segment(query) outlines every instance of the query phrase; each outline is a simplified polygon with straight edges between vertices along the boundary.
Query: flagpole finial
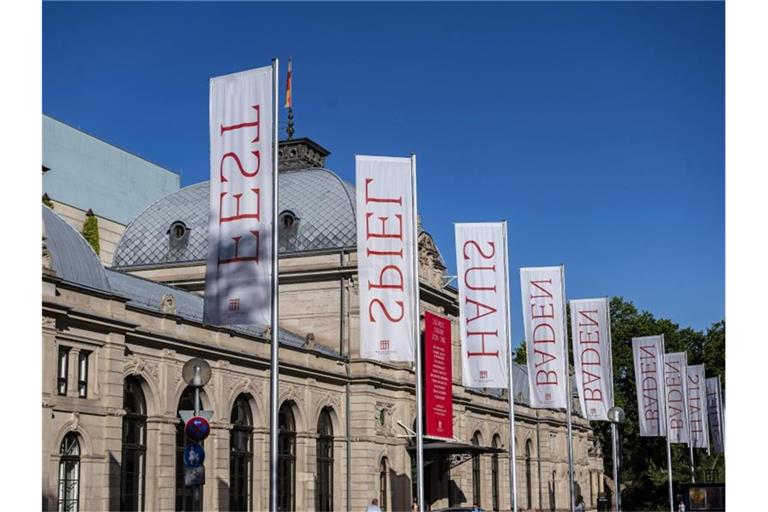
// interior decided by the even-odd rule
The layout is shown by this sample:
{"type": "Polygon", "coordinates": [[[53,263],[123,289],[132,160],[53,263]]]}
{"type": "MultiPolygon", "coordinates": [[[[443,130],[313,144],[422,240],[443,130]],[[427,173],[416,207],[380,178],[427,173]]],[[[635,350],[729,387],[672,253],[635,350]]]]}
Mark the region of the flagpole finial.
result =
{"type": "Polygon", "coordinates": [[[292,107],[288,107],[288,123],[286,131],[287,131],[288,139],[292,140],[294,132],[294,118],[293,111],[292,107]]]}
{"type": "Polygon", "coordinates": [[[293,138],[294,130],[294,118],[292,104],[292,58],[290,58],[288,62],[286,85],[286,95],[285,106],[288,110],[288,124],[286,129],[289,141],[293,138]]]}

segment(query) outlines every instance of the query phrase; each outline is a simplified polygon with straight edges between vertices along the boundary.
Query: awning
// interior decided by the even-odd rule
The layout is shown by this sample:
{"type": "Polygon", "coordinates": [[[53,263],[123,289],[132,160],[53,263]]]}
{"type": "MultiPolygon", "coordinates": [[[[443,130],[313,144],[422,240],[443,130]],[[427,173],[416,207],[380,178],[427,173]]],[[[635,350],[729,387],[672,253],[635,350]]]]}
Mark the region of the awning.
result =
{"type": "MultiPolygon", "coordinates": [[[[423,449],[423,454],[425,463],[425,467],[433,463],[443,460],[447,461],[450,469],[470,460],[476,455],[491,453],[503,453],[507,450],[500,448],[481,446],[459,442],[437,441],[424,442],[423,449]]],[[[405,448],[413,456],[416,449],[416,444],[410,444],[405,448]]]]}
{"type": "MultiPolygon", "coordinates": [[[[505,453],[507,450],[500,448],[481,446],[457,442],[434,441],[423,443],[423,452],[425,457],[429,456],[434,457],[457,454],[466,454],[471,455],[487,453],[505,453]]],[[[407,451],[415,451],[417,445],[413,444],[406,447],[407,451]]]]}

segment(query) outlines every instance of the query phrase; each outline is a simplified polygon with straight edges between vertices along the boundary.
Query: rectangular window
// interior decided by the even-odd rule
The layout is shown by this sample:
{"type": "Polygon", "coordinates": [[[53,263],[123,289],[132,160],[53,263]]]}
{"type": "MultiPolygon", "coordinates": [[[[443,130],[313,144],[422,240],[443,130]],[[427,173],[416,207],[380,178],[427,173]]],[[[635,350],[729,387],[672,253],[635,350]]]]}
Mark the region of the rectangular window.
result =
{"type": "Polygon", "coordinates": [[[79,352],[78,379],[78,391],[79,397],[83,398],[87,398],[88,367],[88,359],[91,352],[84,351],[79,352]]]}
{"type": "Polygon", "coordinates": [[[58,370],[57,389],[59,395],[67,395],[68,366],[69,352],[70,348],[60,346],[58,353],[58,370]]]}

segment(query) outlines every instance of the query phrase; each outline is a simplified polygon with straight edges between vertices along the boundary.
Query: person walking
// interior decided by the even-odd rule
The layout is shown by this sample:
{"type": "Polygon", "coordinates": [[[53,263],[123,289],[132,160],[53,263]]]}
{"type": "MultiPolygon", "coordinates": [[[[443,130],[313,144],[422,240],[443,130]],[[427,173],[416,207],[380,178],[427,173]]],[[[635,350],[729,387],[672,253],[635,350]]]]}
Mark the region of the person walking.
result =
{"type": "Polygon", "coordinates": [[[586,510],[586,506],[583,497],[579,494],[576,499],[575,510],[575,512],[585,512],[586,510]]]}
{"type": "Polygon", "coordinates": [[[373,500],[372,498],[371,504],[368,505],[365,511],[366,512],[382,512],[381,508],[378,505],[378,499],[374,498],[373,500]]]}

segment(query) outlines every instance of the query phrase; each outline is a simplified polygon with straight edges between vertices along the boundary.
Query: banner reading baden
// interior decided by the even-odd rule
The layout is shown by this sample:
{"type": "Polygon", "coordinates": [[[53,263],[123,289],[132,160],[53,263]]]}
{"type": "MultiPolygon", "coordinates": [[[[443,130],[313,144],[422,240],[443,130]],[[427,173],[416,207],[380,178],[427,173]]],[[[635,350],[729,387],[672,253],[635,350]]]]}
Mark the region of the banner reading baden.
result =
{"type": "Polygon", "coordinates": [[[507,388],[507,358],[509,347],[507,299],[508,266],[506,242],[505,223],[466,223],[455,225],[457,273],[459,288],[460,320],[460,335],[462,347],[462,384],[469,387],[507,388]]]}
{"type": "Polygon", "coordinates": [[[724,432],[723,419],[722,396],[722,390],[719,376],[705,379],[707,398],[708,422],[711,441],[711,448],[714,453],[724,453],[724,432]]]}
{"type": "Polygon", "coordinates": [[[212,78],[210,82],[210,199],[207,261],[204,306],[204,322],[216,325],[253,324],[266,326],[270,324],[271,292],[272,173],[274,153],[273,128],[273,70],[271,66],[212,78]]]}
{"type": "Polygon", "coordinates": [[[664,437],[666,433],[666,411],[664,390],[664,335],[633,338],[632,342],[637,398],[640,435],[648,437],[664,437]]]}
{"type": "Polygon", "coordinates": [[[570,300],[571,322],[576,385],[582,410],[587,420],[608,420],[607,412],[613,405],[613,386],[609,304],[607,298],[570,300]]]}
{"type": "Polygon", "coordinates": [[[536,408],[566,408],[567,370],[563,267],[520,268],[524,327],[527,353],[527,360],[531,407],[536,408]]]}
{"type": "Polygon", "coordinates": [[[664,367],[667,415],[667,436],[670,443],[688,444],[689,440],[687,400],[686,396],[687,362],[687,354],[682,352],[664,354],[664,367]]]}
{"type": "Polygon", "coordinates": [[[359,285],[361,357],[383,361],[414,361],[415,323],[419,314],[414,311],[415,281],[417,274],[414,264],[416,232],[416,222],[413,202],[412,163],[411,158],[356,156],[357,234],[357,257],[359,285]]]}

